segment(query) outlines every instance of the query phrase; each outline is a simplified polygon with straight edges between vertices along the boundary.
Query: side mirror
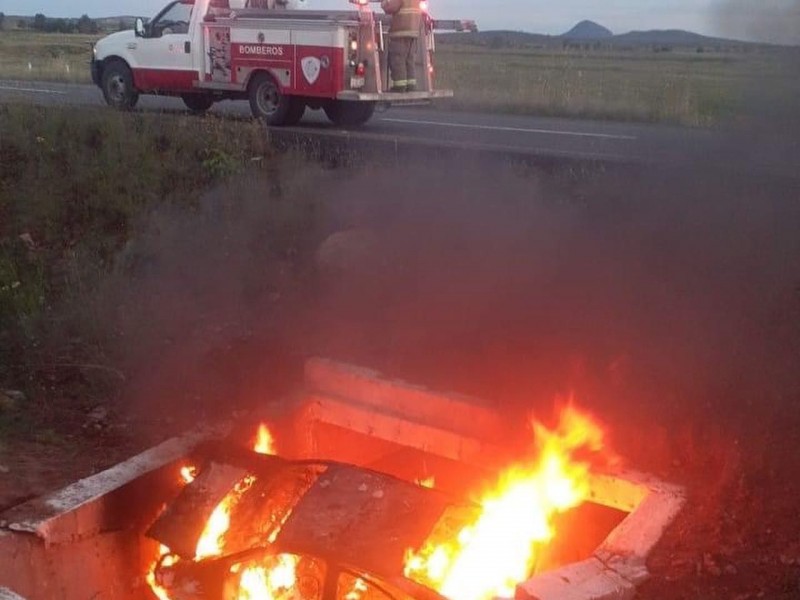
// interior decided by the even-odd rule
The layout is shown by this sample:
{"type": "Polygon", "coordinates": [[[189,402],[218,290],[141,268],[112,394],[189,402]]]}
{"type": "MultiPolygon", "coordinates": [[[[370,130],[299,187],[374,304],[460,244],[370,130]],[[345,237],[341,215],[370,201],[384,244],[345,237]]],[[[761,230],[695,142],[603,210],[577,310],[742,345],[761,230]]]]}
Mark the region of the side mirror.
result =
{"type": "Polygon", "coordinates": [[[145,37],[145,26],[142,18],[137,18],[135,22],[135,33],[137,37],[145,37]]]}

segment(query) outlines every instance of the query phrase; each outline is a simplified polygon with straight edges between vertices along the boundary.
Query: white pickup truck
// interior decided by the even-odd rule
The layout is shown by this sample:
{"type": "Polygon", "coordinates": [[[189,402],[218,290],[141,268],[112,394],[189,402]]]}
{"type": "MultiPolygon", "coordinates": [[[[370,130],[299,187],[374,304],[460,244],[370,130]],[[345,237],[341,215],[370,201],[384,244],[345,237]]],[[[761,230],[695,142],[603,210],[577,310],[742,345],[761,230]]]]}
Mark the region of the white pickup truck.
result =
{"type": "Polygon", "coordinates": [[[141,93],[180,96],[191,111],[207,111],[218,99],[249,100],[252,114],[272,125],[296,125],[307,108],[323,109],[331,121],[340,125],[358,125],[369,121],[378,103],[389,105],[425,102],[453,95],[451,91],[434,89],[434,30],[476,30],[473,21],[435,21],[426,15],[421,27],[417,61],[418,91],[401,93],[390,92],[386,64],[386,18],[371,11],[370,0],[348,0],[355,8],[347,11],[304,11],[305,0],[174,0],[149,21],[137,19],[135,30],[113,33],[94,44],[91,68],[93,81],[101,88],[108,104],[119,109],[133,109],[141,93]]]}

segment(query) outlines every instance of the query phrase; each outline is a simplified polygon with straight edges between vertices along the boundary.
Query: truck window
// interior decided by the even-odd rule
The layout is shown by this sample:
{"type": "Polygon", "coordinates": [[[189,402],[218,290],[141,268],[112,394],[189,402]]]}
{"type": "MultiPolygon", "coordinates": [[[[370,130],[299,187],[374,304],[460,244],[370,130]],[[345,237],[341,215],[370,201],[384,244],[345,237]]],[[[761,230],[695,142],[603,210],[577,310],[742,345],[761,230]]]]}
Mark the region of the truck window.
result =
{"type": "Polygon", "coordinates": [[[193,8],[193,4],[179,0],[166,8],[153,22],[151,26],[151,30],[154,37],[171,34],[184,34],[188,33],[193,8]]]}

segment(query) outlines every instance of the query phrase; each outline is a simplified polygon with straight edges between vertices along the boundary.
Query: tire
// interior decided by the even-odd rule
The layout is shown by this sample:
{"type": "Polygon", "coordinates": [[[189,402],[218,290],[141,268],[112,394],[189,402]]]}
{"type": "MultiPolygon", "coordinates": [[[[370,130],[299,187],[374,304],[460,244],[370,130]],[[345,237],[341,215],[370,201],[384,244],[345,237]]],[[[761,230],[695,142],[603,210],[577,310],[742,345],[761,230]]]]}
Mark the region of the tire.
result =
{"type": "Polygon", "coordinates": [[[281,93],[280,87],[268,73],[258,73],[251,81],[248,88],[248,93],[252,115],[256,118],[262,120],[271,126],[278,126],[285,125],[292,109],[292,98],[281,93]]]}
{"type": "Polygon", "coordinates": [[[119,60],[113,60],[107,64],[103,70],[101,82],[102,91],[106,102],[110,106],[119,110],[130,110],[134,108],[138,101],[139,95],[134,86],[132,73],[129,67],[123,62],[119,60]]]}
{"type": "Polygon", "coordinates": [[[306,103],[302,98],[296,97],[290,97],[290,108],[285,119],[284,124],[290,126],[295,125],[300,122],[300,121],[304,115],[306,108],[306,103]]]}
{"type": "Polygon", "coordinates": [[[375,112],[376,103],[372,102],[350,101],[344,101],[336,100],[327,104],[323,107],[326,114],[330,121],[339,126],[353,126],[362,125],[369,121],[375,112]]]}
{"type": "Polygon", "coordinates": [[[181,97],[185,105],[191,112],[201,114],[205,112],[211,108],[215,102],[213,96],[208,94],[196,93],[194,94],[183,94],[181,97]]]}

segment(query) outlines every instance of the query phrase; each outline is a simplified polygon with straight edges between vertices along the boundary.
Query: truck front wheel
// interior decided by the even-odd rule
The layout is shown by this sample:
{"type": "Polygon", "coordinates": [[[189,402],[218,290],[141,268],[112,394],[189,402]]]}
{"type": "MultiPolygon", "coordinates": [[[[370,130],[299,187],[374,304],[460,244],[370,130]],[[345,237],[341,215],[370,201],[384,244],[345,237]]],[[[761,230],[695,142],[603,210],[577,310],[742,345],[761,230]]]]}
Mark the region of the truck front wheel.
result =
{"type": "Polygon", "coordinates": [[[373,115],[376,107],[375,102],[357,101],[350,101],[334,100],[324,105],[324,110],[328,118],[335,124],[339,126],[353,126],[362,125],[369,121],[373,115]]]}
{"type": "Polygon", "coordinates": [[[104,66],[102,77],[102,89],[104,97],[108,105],[119,110],[129,110],[133,109],[138,101],[139,95],[134,87],[133,78],[131,71],[127,65],[121,61],[114,60],[104,66]]]}
{"type": "Polygon", "coordinates": [[[292,98],[283,94],[274,79],[268,73],[258,73],[250,83],[248,92],[251,110],[254,117],[265,121],[268,125],[277,126],[286,124],[292,108],[292,98]]]}
{"type": "Polygon", "coordinates": [[[195,93],[191,94],[185,94],[181,97],[185,105],[191,112],[200,114],[209,110],[214,103],[214,98],[210,94],[195,93]]]}

